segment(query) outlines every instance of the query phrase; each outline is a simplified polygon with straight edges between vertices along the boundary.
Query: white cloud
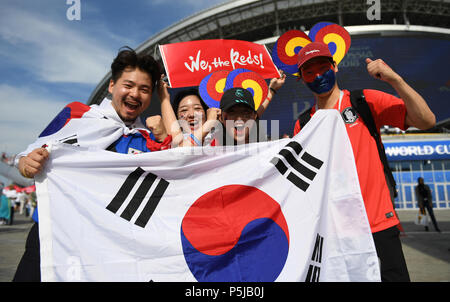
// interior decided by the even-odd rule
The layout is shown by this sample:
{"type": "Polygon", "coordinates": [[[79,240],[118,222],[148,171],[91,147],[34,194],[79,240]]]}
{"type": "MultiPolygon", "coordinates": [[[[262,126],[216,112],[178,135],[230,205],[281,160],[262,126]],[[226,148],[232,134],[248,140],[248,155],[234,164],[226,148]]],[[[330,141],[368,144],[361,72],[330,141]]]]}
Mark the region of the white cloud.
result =
{"type": "Polygon", "coordinates": [[[64,22],[56,22],[31,12],[5,5],[2,9],[0,20],[0,39],[1,43],[0,52],[3,57],[25,68],[30,71],[41,80],[49,82],[96,83],[107,73],[114,52],[96,39],[76,30],[75,26],[71,27],[64,22]]]}
{"type": "Polygon", "coordinates": [[[0,122],[0,151],[5,151],[9,154],[13,154],[22,151],[31,143],[35,141],[38,136],[55,116],[59,113],[66,104],[60,101],[56,101],[56,97],[49,95],[43,96],[28,88],[24,87],[15,87],[10,85],[0,84],[0,111],[2,115],[0,122]]]}

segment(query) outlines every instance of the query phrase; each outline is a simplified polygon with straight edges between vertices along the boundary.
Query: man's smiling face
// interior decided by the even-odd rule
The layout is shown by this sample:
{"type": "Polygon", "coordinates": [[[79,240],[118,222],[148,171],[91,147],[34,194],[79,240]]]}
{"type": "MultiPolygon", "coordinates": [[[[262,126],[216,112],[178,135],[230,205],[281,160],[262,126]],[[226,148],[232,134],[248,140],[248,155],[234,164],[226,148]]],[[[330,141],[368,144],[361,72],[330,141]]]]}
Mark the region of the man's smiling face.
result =
{"type": "Polygon", "coordinates": [[[108,90],[112,95],[112,104],[119,116],[124,122],[129,121],[134,121],[150,104],[152,93],[152,80],[149,74],[137,68],[127,67],[122,73],[120,77],[116,82],[110,81],[108,90]]]}

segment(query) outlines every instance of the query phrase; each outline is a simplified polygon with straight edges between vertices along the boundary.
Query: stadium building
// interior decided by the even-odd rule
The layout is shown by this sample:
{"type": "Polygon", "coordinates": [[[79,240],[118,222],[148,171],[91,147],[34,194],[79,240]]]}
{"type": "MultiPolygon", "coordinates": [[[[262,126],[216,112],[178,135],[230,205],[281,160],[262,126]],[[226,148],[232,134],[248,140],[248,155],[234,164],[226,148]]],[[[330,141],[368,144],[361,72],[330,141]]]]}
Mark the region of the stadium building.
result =
{"type": "MultiPolygon", "coordinates": [[[[161,61],[158,45],[196,40],[219,39],[233,39],[249,41],[265,45],[270,53],[277,38],[287,30],[296,29],[307,32],[316,22],[327,21],[344,26],[351,35],[352,43],[349,52],[339,65],[338,86],[350,90],[360,88],[377,89],[396,95],[390,86],[369,76],[366,69],[365,58],[382,58],[414,88],[424,97],[437,118],[437,127],[424,132],[409,128],[406,132],[386,127],[381,129],[383,140],[390,165],[397,183],[398,193],[396,209],[417,209],[414,187],[420,175],[432,189],[435,208],[450,209],[450,108],[449,103],[450,95],[450,0],[382,0],[365,1],[341,0],[238,0],[227,2],[202,11],[166,28],[143,43],[135,50],[139,53],[149,53],[161,61]]],[[[292,76],[288,75],[286,83],[276,95],[264,115],[265,120],[279,120],[280,136],[285,133],[292,134],[297,115],[314,104],[311,92],[292,76]]],[[[99,103],[108,94],[107,89],[111,74],[107,73],[88,99],[88,105],[99,103]]],[[[155,92],[152,102],[143,117],[160,113],[159,101],[155,92]]]]}

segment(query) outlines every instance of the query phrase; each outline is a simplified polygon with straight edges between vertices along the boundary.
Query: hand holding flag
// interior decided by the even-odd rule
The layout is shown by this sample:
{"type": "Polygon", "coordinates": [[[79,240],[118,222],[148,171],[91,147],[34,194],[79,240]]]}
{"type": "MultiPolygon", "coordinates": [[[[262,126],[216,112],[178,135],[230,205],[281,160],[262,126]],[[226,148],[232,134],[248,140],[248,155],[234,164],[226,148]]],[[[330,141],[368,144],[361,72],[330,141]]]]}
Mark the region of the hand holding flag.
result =
{"type": "Polygon", "coordinates": [[[41,172],[45,163],[48,159],[49,153],[45,148],[41,147],[34,150],[26,156],[20,158],[19,163],[19,170],[22,175],[27,178],[33,178],[37,174],[41,172]]]}

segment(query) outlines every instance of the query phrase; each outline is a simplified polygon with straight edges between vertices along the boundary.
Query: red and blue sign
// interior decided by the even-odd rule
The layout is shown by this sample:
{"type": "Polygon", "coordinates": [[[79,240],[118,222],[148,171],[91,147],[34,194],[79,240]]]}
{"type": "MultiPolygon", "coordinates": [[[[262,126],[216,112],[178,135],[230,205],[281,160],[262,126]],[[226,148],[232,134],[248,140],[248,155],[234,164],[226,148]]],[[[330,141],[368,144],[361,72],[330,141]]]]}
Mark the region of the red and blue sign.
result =
{"type": "Polygon", "coordinates": [[[297,30],[290,30],[285,33],[279,37],[274,46],[272,52],[272,58],[276,66],[280,69],[288,73],[296,75],[298,71],[297,63],[298,59],[298,54],[301,49],[308,44],[311,43],[311,39],[304,32],[297,30]]]}
{"type": "Polygon", "coordinates": [[[319,22],[312,27],[307,36],[303,31],[295,30],[289,30],[279,37],[272,50],[272,57],[273,61],[278,68],[286,72],[294,75],[298,75],[298,69],[297,65],[298,59],[298,54],[303,47],[312,42],[320,42],[327,45],[337,66],[349,50],[351,43],[351,36],[345,28],[330,22],[319,22]]]}
{"type": "Polygon", "coordinates": [[[312,41],[317,42],[321,42],[328,45],[329,50],[333,57],[333,59],[336,63],[338,65],[344,57],[348,51],[350,47],[351,43],[351,38],[349,33],[345,28],[333,23],[329,22],[319,22],[312,27],[308,35],[312,41]]]}
{"type": "Polygon", "coordinates": [[[186,262],[190,270],[196,279],[201,282],[268,282],[275,281],[283,269],[288,255],[289,247],[289,232],[287,224],[278,202],[264,192],[254,187],[242,185],[227,185],[211,191],[203,195],[193,203],[183,218],[181,229],[181,238],[183,251],[186,262]]]}
{"type": "Polygon", "coordinates": [[[227,90],[236,87],[241,87],[250,91],[253,97],[255,105],[255,109],[257,110],[267,97],[268,93],[268,88],[267,84],[263,78],[258,74],[250,70],[241,68],[242,69],[237,69],[230,72],[226,79],[225,90],[227,90]]]}
{"type": "Polygon", "coordinates": [[[230,72],[226,70],[220,70],[222,71],[217,71],[208,75],[200,82],[199,87],[199,92],[203,100],[208,107],[219,108],[220,106],[220,100],[224,93],[226,80],[230,72]]]}
{"type": "Polygon", "coordinates": [[[199,86],[199,91],[200,95],[208,107],[220,108],[220,101],[225,91],[231,88],[240,87],[249,90],[254,98],[255,108],[257,110],[267,97],[268,93],[268,86],[264,79],[258,74],[250,70],[241,68],[230,71],[223,70],[215,72],[206,76],[201,82],[199,86]]]}

